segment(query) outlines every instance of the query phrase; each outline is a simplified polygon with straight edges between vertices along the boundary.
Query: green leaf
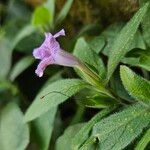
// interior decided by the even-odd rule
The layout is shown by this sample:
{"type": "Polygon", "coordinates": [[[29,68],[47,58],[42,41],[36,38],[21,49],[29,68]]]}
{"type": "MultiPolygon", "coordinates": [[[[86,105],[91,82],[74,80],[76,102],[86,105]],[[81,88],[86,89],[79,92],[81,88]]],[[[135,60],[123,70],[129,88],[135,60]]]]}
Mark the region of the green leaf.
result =
{"type": "Polygon", "coordinates": [[[94,37],[91,41],[90,40],[88,44],[90,48],[98,54],[99,52],[100,54],[100,52],[104,46],[105,44],[105,42],[104,37],[100,36],[96,36],[98,37],[94,37]]]}
{"type": "Polygon", "coordinates": [[[21,40],[34,32],[35,30],[32,25],[27,25],[25,26],[15,35],[13,39],[8,39],[10,38],[4,37],[4,36],[0,38],[0,48],[1,52],[0,57],[0,68],[2,68],[0,72],[0,77],[2,78],[6,78],[11,66],[11,62],[12,52],[15,47],[21,40]]]}
{"type": "Polygon", "coordinates": [[[149,55],[144,54],[143,56],[142,54],[139,60],[139,66],[149,71],[150,71],[150,53],[147,54],[149,55]]]}
{"type": "Polygon", "coordinates": [[[99,148],[97,149],[104,150],[121,150],[123,149],[131,143],[136,137],[140,135],[143,130],[150,122],[150,114],[148,110],[144,106],[138,104],[130,106],[122,111],[119,112],[108,117],[103,119],[99,122],[94,125],[92,135],[86,142],[82,147],[81,149],[86,149],[86,148],[90,143],[94,142],[94,139],[97,139],[98,141],[99,148]]]}
{"type": "Polygon", "coordinates": [[[107,109],[103,110],[98,113],[88,122],[76,133],[72,140],[72,146],[74,149],[78,149],[84,142],[89,136],[90,131],[94,125],[98,122],[105,116],[111,112],[114,108],[110,108],[112,109],[107,109]]]}
{"type": "MultiPolygon", "coordinates": [[[[150,46],[150,16],[149,18],[150,14],[150,5],[148,9],[148,10],[145,16],[144,17],[142,22],[143,36],[145,40],[147,45],[148,45],[149,48],[150,46]]],[[[140,3],[142,4],[140,5],[145,4],[145,2],[149,2],[149,0],[139,0],[143,2],[140,3]]]]}
{"type": "Polygon", "coordinates": [[[90,88],[86,88],[82,90],[77,94],[77,96],[76,97],[79,104],[85,107],[95,108],[97,109],[106,108],[110,106],[114,106],[112,105],[116,104],[116,101],[108,96],[100,93],[97,91],[90,88]]]}
{"type": "Polygon", "coordinates": [[[107,56],[109,56],[109,54],[112,48],[112,46],[118,34],[122,28],[124,24],[122,23],[116,23],[111,25],[102,32],[101,36],[105,38],[106,44],[106,45],[103,50],[102,53],[107,56]]]}
{"type": "Polygon", "coordinates": [[[12,44],[12,49],[16,48],[15,47],[21,40],[30,35],[34,32],[35,32],[35,28],[31,25],[30,24],[25,26],[20,30],[19,31],[14,38],[12,44]]]}
{"type": "Polygon", "coordinates": [[[56,18],[56,23],[59,23],[63,21],[66,17],[72,5],[73,1],[74,0],[67,0],[62,9],[58,15],[57,20],[56,18]]]}
{"type": "Polygon", "coordinates": [[[108,81],[116,68],[118,64],[125,55],[130,49],[130,45],[133,41],[134,38],[133,38],[141,21],[145,14],[149,5],[149,3],[148,3],[144,5],[134,16],[121,31],[119,35],[117,37],[111,48],[112,49],[109,56],[108,64],[107,81],[108,81]]]}
{"type": "Polygon", "coordinates": [[[23,58],[15,64],[15,65],[12,69],[11,73],[10,74],[10,80],[13,81],[15,80],[17,76],[18,76],[26,69],[34,62],[34,60],[31,56],[27,56],[23,58]]]}
{"type": "Polygon", "coordinates": [[[125,88],[129,93],[130,95],[140,102],[144,103],[145,104],[150,104],[150,82],[143,78],[137,75],[131,70],[127,67],[125,66],[121,66],[120,71],[120,73],[121,79],[125,88]]]}
{"type": "MultiPolygon", "coordinates": [[[[42,115],[36,119],[32,122],[34,133],[35,139],[37,143],[39,148],[41,149],[39,150],[46,150],[48,149],[51,138],[52,133],[54,126],[54,122],[57,109],[57,107],[55,107],[53,108],[42,115]]],[[[54,75],[46,81],[46,82],[42,88],[43,89],[51,83],[56,81],[60,79],[61,79],[61,72],[58,72],[58,73],[54,75]]]]}
{"type": "Polygon", "coordinates": [[[10,49],[11,49],[10,43],[8,39],[2,38],[4,39],[0,39],[0,54],[1,52],[0,57],[0,67],[1,69],[0,74],[0,78],[2,79],[6,78],[11,66],[11,57],[12,53],[10,49]]]}
{"type": "Polygon", "coordinates": [[[57,108],[55,107],[39,117],[40,118],[35,119],[33,123],[32,123],[35,136],[38,146],[40,149],[41,150],[47,150],[49,146],[49,141],[50,143],[51,136],[53,129],[53,125],[54,121],[57,108]]]}
{"type": "Polygon", "coordinates": [[[145,150],[146,146],[149,144],[150,140],[150,129],[148,129],[144,135],[135,148],[135,150],[145,150]]]}
{"type": "Polygon", "coordinates": [[[55,10],[55,0],[47,0],[47,1],[44,5],[49,11],[49,12],[51,15],[51,21],[50,22],[53,27],[54,20],[55,10]]]}
{"type": "Polygon", "coordinates": [[[33,14],[32,19],[32,24],[35,26],[40,27],[38,26],[42,27],[46,27],[51,21],[52,17],[48,9],[49,8],[47,8],[44,6],[40,6],[36,8],[33,14]]]}
{"type": "Polygon", "coordinates": [[[37,96],[33,102],[28,109],[25,115],[24,120],[27,122],[32,120],[47,112],[49,110],[63,102],[76,93],[87,85],[86,83],[81,80],[73,79],[69,79],[67,80],[61,80],[51,84],[42,90],[37,96]]]}
{"type": "Polygon", "coordinates": [[[78,131],[82,128],[84,124],[82,123],[83,124],[78,124],[71,126],[70,126],[65,130],[63,135],[59,137],[56,143],[56,150],[73,150],[72,146],[71,148],[71,142],[73,137],[77,132],[78,134],[78,131]]]}
{"type": "Polygon", "coordinates": [[[74,49],[74,55],[76,56],[83,61],[89,65],[89,67],[90,67],[96,72],[100,75],[101,78],[104,78],[106,71],[103,63],[99,56],[92,50],[84,39],[85,38],[79,38],[77,41],[77,42],[74,49]]]}
{"type": "Polygon", "coordinates": [[[124,62],[122,63],[127,64],[131,66],[135,66],[140,67],[148,71],[150,71],[150,53],[149,49],[145,50],[139,49],[134,49],[128,53],[127,56],[128,57],[123,58],[121,62],[124,62]]]}
{"type": "Polygon", "coordinates": [[[23,123],[23,115],[19,108],[16,104],[12,103],[7,104],[2,111],[0,121],[0,127],[1,145],[2,143],[1,148],[3,150],[22,150],[26,148],[29,142],[29,129],[27,124],[23,123]]]}

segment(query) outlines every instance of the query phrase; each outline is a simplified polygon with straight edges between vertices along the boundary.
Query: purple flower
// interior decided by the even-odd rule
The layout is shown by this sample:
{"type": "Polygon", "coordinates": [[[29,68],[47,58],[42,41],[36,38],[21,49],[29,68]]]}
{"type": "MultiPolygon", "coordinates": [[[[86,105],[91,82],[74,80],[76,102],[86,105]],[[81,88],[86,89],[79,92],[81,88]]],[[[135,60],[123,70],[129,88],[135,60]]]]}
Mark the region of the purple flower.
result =
{"type": "Polygon", "coordinates": [[[55,64],[65,66],[73,67],[78,66],[80,62],[79,61],[76,57],[65,51],[61,49],[60,45],[56,39],[57,38],[60,36],[65,36],[65,32],[63,28],[62,30],[57,33],[54,35],[53,35],[50,33],[45,33],[45,39],[43,43],[40,47],[34,49],[33,54],[33,55],[36,59],[40,59],[41,60],[35,72],[39,77],[42,77],[43,75],[43,73],[46,67],[51,64],[55,64]]]}

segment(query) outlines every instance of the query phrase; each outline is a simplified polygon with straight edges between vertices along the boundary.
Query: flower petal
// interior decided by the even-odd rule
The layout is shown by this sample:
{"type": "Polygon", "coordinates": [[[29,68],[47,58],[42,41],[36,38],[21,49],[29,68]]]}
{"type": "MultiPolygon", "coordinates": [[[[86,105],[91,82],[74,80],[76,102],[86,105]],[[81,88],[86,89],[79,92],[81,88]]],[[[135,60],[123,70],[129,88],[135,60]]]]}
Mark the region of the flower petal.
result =
{"type": "Polygon", "coordinates": [[[59,50],[61,51],[58,51],[54,58],[54,64],[56,64],[64,66],[74,67],[78,65],[79,65],[80,62],[76,57],[69,53],[63,50],[59,50]]]}
{"type": "Polygon", "coordinates": [[[48,58],[43,59],[39,64],[36,70],[35,71],[36,74],[40,77],[44,76],[43,75],[43,73],[46,67],[49,65],[54,63],[54,59],[53,61],[52,57],[48,57],[48,58]]]}
{"type": "Polygon", "coordinates": [[[54,35],[54,38],[56,38],[60,36],[65,36],[65,30],[63,29],[61,30],[54,35]]]}

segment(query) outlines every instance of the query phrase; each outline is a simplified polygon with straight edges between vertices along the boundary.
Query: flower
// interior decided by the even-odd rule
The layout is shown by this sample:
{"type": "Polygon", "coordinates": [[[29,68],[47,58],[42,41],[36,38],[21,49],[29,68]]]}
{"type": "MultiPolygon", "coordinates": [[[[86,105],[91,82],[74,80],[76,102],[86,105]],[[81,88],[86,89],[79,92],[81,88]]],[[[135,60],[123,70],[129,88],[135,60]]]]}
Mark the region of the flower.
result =
{"type": "Polygon", "coordinates": [[[54,35],[53,35],[50,33],[45,33],[45,39],[41,46],[33,50],[33,55],[36,59],[40,59],[41,60],[35,72],[39,77],[42,77],[43,75],[43,73],[46,67],[51,64],[55,64],[65,66],[74,67],[79,65],[80,63],[80,62],[76,57],[69,53],[61,49],[59,42],[55,39],[58,38],[60,36],[65,36],[65,32],[63,28],[62,30],[57,33],[54,35]]]}

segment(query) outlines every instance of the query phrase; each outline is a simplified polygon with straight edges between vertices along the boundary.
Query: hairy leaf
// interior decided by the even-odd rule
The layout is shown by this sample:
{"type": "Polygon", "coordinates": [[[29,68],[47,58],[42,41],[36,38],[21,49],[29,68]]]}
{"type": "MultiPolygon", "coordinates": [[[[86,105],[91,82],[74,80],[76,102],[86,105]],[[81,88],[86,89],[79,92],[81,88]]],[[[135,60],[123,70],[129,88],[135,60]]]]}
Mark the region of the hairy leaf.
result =
{"type": "Polygon", "coordinates": [[[150,82],[143,78],[137,75],[131,70],[127,67],[125,66],[121,66],[120,71],[120,73],[121,79],[125,88],[129,93],[130,95],[140,102],[147,104],[150,104],[150,82]]]}
{"type": "Polygon", "coordinates": [[[73,150],[73,148],[71,146],[71,142],[73,137],[80,129],[81,128],[82,128],[84,124],[82,123],[83,124],[78,124],[71,126],[70,126],[65,130],[63,135],[58,138],[56,145],[56,150],[73,150]]]}
{"type": "Polygon", "coordinates": [[[99,148],[97,149],[104,150],[120,150],[124,148],[132,142],[135,138],[140,135],[142,131],[150,122],[150,114],[147,109],[144,106],[137,104],[136,105],[130,106],[122,111],[112,115],[108,117],[101,120],[101,121],[94,125],[92,135],[86,142],[82,147],[82,149],[86,149],[87,146],[93,142],[94,142],[94,139],[97,139],[98,141],[99,148]]]}
{"type": "Polygon", "coordinates": [[[30,121],[36,118],[45,113],[49,110],[63,102],[73,95],[86,86],[86,83],[81,80],[73,79],[70,79],[66,80],[61,80],[53,83],[49,85],[40,92],[35,99],[28,109],[25,115],[24,121],[25,119],[26,123],[28,121],[30,121]]]}
{"type": "Polygon", "coordinates": [[[108,81],[116,68],[118,64],[125,55],[130,49],[130,45],[132,42],[134,38],[133,38],[141,21],[143,18],[147,10],[149,3],[148,3],[144,5],[125,26],[121,31],[117,37],[115,41],[112,46],[111,51],[109,56],[108,65],[107,79],[108,81]]]}
{"type": "Polygon", "coordinates": [[[89,133],[93,126],[98,122],[105,116],[113,110],[115,108],[110,108],[112,109],[106,109],[101,111],[97,114],[88,122],[76,133],[72,140],[72,146],[74,149],[78,149],[89,136],[89,133]]]}

